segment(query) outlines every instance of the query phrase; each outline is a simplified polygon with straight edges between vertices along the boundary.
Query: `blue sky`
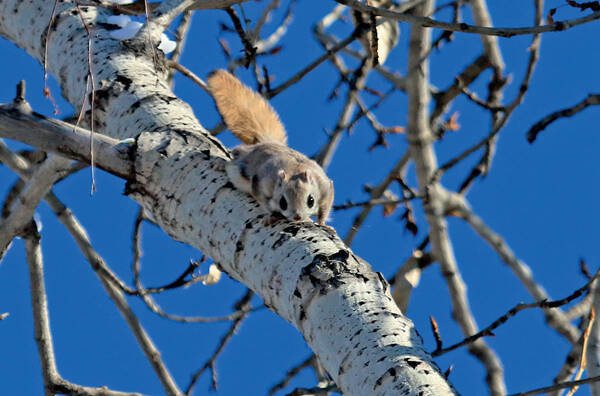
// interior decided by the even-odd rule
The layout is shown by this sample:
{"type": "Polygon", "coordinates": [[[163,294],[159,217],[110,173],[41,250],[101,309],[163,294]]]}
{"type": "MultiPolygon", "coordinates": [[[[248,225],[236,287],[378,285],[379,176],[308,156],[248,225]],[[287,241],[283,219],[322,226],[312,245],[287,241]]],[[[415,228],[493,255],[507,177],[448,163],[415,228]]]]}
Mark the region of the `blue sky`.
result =
{"type": "MultiPolygon", "coordinates": [[[[597,153],[600,143],[598,109],[592,107],[574,117],[554,123],[530,146],[524,136],[531,125],[548,113],[576,103],[599,88],[600,47],[597,42],[600,26],[597,22],[559,33],[547,33],[542,36],[541,57],[526,97],[501,134],[491,173],[476,182],[467,197],[477,214],[507,241],[516,254],[531,267],[536,278],[554,299],[564,297],[586,282],[577,267],[582,256],[594,272],[600,264],[597,223],[600,219],[597,153]]],[[[67,379],[80,384],[160,395],[163,391],[134,339],[67,232],[44,203],[38,210],[43,222],[43,243],[50,312],[59,372],[67,379]]],[[[286,371],[311,353],[295,328],[264,308],[251,314],[218,360],[219,395],[264,394],[286,371]]],[[[42,380],[33,336],[27,267],[22,242],[16,242],[0,265],[0,312],[11,312],[0,324],[0,371],[5,394],[42,394],[42,380]]],[[[90,197],[90,170],[85,170],[56,186],[55,191],[85,226],[95,246],[110,266],[127,281],[131,280],[131,234],[137,204],[122,195],[125,182],[98,171],[98,191],[90,197]]],[[[564,361],[570,346],[545,324],[541,311],[524,311],[495,331],[496,337],[485,339],[502,359],[509,393],[549,385],[564,361]]],[[[522,286],[494,252],[463,221],[449,219],[449,230],[477,323],[483,328],[519,301],[532,301],[522,286]]],[[[324,129],[332,130],[342,105],[343,93],[334,102],[326,99],[337,82],[332,65],[324,64],[272,101],[289,131],[289,145],[311,156],[325,141],[324,129]]],[[[378,184],[408,147],[403,135],[389,136],[390,147],[366,151],[376,136],[363,120],[351,136],[345,135],[328,170],[336,188],[336,203],[365,199],[364,184],[378,184]]],[[[186,386],[192,373],[209,357],[229,324],[183,324],[170,322],[149,312],[139,300],[131,302],[181,388],[186,386]]],[[[404,231],[398,212],[385,219],[378,208],[372,212],[351,248],[388,277],[393,274],[427,232],[420,205],[414,205],[419,232],[416,238],[404,231]]],[[[323,53],[311,32],[312,25],[335,5],[331,2],[298,2],[294,19],[279,54],[261,59],[278,84],[323,53]]],[[[436,347],[428,325],[429,315],[435,316],[447,345],[463,338],[452,320],[447,290],[437,264],[426,270],[407,311],[431,351],[436,347]]],[[[167,284],[186,268],[189,260],[201,258],[201,252],[172,240],[154,226],[143,227],[143,278],[145,285],[167,284]]],[[[244,294],[244,287],[226,277],[219,284],[209,287],[200,285],[159,295],[158,302],[168,312],[191,315],[219,315],[231,312],[231,305],[244,294]]],[[[27,97],[35,110],[51,117],[53,107],[43,96],[43,73],[40,65],[12,43],[0,38],[0,50],[9,61],[0,64],[0,102],[11,101],[17,81],[27,80],[27,97]]],[[[218,44],[219,22],[230,23],[225,11],[197,11],[181,63],[202,77],[215,68],[227,66],[218,44]]],[[[449,133],[435,146],[440,163],[453,157],[488,133],[490,116],[461,96],[451,108],[459,112],[460,131],[449,133]]],[[[442,89],[482,51],[478,36],[455,33],[454,40],[431,56],[431,83],[442,89]]],[[[454,366],[450,379],[463,394],[485,394],[484,370],[463,348],[436,359],[442,369],[454,366]]],[[[512,83],[506,91],[506,100],[513,100],[525,70],[531,37],[498,39],[512,83]]],[[[178,75],[174,91],[191,105],[202,124],[210,128],[220,120],[209,97],[200,89],[178,75]]],[[[531,3],[516,0],[490,1],[492,17],[497,26],[530,26],[533,19],[531,3]]],[[[406,94],[397,91],[375,112],[380,122],[389,126],[406,124],[406,94]]],[[[385,64],[405,74],[409,26],[401,23],[401,41],[385,64]]],[[[444,185],[454,190],[480,157],[476,154],[443,176],[444,185]]],[[[332,224],[343,237],[358,210],[333,213],[332,224]]],[[[0,196],[4,196],[16,177],[0,166],[0,196]]],[[[315,384],[312,374],[304,371],[286,390],[315,384]]],[[[51,80],[51,88],[64,117],[73,110],[60,97],[58,86],[51,80]]],[[[483,98],[490,74],[485,72],[471,88],[483,98]]],[[[388,84],[374,73],[368,79],[369,86],[386,92],[388,84]]],[[[249,2],[243,8],[252,20],[265,3],[249,2]]],[[[562,6],[555,16],[556,20],[580,16],[578,12],[562,6]]],[[[197,395],[208,394],[209,375],[204,374],[197,387],[197,395]]],[[[234,54],[242,48],[235,34],[224,34],[234,54]]],[[[332,30],[342,38],[350,32],[348,24],[339,24],[332,30]]],[[[229,147],[237,144],[228,132],[219,136],[229,147]]],[[[550,0],[544,11],[563,5],[562,1],[550,0]]],[[[287,4],[286,0],[272,21],[279,22],[287,4]]],[[[412,168],[406,181],[416,186],[412,168]]],[[[250,74],[244,71],[239,75],[251,84],[250,74]]],[[[464,12],[465,22],[471,22],[469,11],[464,12]]]]}

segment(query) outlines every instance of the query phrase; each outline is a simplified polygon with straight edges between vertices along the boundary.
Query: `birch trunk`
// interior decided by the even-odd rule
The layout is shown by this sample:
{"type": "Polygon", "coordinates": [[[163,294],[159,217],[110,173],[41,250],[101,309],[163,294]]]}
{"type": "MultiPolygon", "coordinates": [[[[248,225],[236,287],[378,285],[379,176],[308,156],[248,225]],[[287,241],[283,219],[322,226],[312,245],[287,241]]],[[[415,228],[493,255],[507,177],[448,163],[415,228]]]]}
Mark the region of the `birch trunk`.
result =
{"type": "Polygon", "coordinates": [[[421,338],[410,320],[402,315],[390,296],[386,281],[365,262],[351,252],[334,233],[315,224],[281,221],[269,226],[263,226],[264,214],[257,203],[248,196],[235,190],[222,172],[212,170],[215,162],[229,157],[228,150],[205,130],[194,116],[191,107],[171,93],[166,81],[168,72],[161,51],[150,46],[161,33],[159,24],[151,24],[140,37],[121,41],[111,38],[110,33],[115,26],[107,24],[108,9],[81,6],[81,16],[73,2],[59,2],[53,22],[51,15],[54,1],[44,0],[0,0],[0,34],[42,62],[47,41],[47,62],[49,70],[60,82],[63,96],[78,110],[84,101],[88,71],[88,38],[81,17],[92,31],[92,66],[95,84],[95,131],[119,139],[134,137],[136,141],[134,156],[136,180],[127,182],[125,192],[150,212],[161,227],[175,239],[194,246],[210,256],[231,276],[261,295],[268,306],[298,329],[345,395],[442,395],[455,393],[423,347],[421,338]]]}

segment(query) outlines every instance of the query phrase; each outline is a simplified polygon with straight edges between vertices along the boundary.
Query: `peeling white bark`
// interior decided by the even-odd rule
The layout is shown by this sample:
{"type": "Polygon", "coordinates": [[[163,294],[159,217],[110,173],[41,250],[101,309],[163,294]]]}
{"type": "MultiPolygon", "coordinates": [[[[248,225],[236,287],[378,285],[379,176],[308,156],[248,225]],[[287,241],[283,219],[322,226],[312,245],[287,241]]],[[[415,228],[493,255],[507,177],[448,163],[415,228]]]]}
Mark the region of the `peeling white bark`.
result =
{"type": "MultiPolygon", "coordinates": [[[[90,7],[80,7],[93,33],[93,70],[97,88],[95,104],[96,131],[120,139],[136,137],[135,162],[136,181],[127,183],[126,193],[150,211],[160,226],[174,238],[196,247],[212,257],[230,275],[257,292],[272,309],[297,327],[345,395],[441,395],[454,393],[422,345],[421,339],[411,321],[402,315],[390,296],[386,281],[365,262],[353,254],[334,233],[311,223],[281,221],[265,227],[260,206],[247,195],[236,191],[223,173],[213,170],[214,161],[229,157],[228,151],[199,124],[188,105],[176,97],[168,88],[164,60],[155,58],[157,52],[147,47],[149,38],[160,34],[143,35],[138,39],[119,41],[110,37],[112,26],[104,24],[111,11],[90,7]]],[[[49,39],[48,58],[49,69],[60,82],[63,95],[77,108],[82,105],[88,68],[87,61],[88,37],[73,3],[60,1],[49,39]]],[[[0,0],[0,34],[22,47],[32,56],[41,61],[53,2],[45,0],[0,0]]]]}

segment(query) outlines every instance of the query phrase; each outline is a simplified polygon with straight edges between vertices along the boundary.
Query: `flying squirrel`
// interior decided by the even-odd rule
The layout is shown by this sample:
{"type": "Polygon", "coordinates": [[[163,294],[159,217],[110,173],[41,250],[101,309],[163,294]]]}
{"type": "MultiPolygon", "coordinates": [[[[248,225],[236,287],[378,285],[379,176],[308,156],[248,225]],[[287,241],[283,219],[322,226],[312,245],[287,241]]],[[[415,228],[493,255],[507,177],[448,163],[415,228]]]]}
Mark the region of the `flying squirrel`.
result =
{"type": "Polygon", "coordinates": [[[324,225],[329,215],[332,206],[334,193],[333,183],[318,164],[301,153],[288,147],[286,131],[274,109],[263,97],[245,85],[229,72],[221,69],[213,72],[207,77],[207,82],[219,112],[228,128],[243,144],[232,149],[233,159],[225,162],[224,168],[232,184],[238,189],[251,195],[271,214],[280,214],[289,220],[306,221],[315,215],[318,224],[324,225]]]}

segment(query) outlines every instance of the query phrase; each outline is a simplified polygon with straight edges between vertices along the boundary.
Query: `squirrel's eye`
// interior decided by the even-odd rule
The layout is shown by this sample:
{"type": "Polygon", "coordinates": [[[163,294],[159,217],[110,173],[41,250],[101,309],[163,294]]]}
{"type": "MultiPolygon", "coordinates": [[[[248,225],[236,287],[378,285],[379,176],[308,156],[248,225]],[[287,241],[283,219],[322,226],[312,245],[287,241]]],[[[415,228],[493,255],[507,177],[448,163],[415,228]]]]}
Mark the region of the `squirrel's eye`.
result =
{"type": "Polygon", "coordinates": [[[312,195],[309,195],[307,199],[307,206],[310,208],[312,208],[314,204],[314,199],[312,195]]]}
{"type": "Polygon", "coordinates": [[[279,203],[281,210],[285,211],[287,208],[287,202],[285,198],[285,197],[282,196],[279,203]]]}

